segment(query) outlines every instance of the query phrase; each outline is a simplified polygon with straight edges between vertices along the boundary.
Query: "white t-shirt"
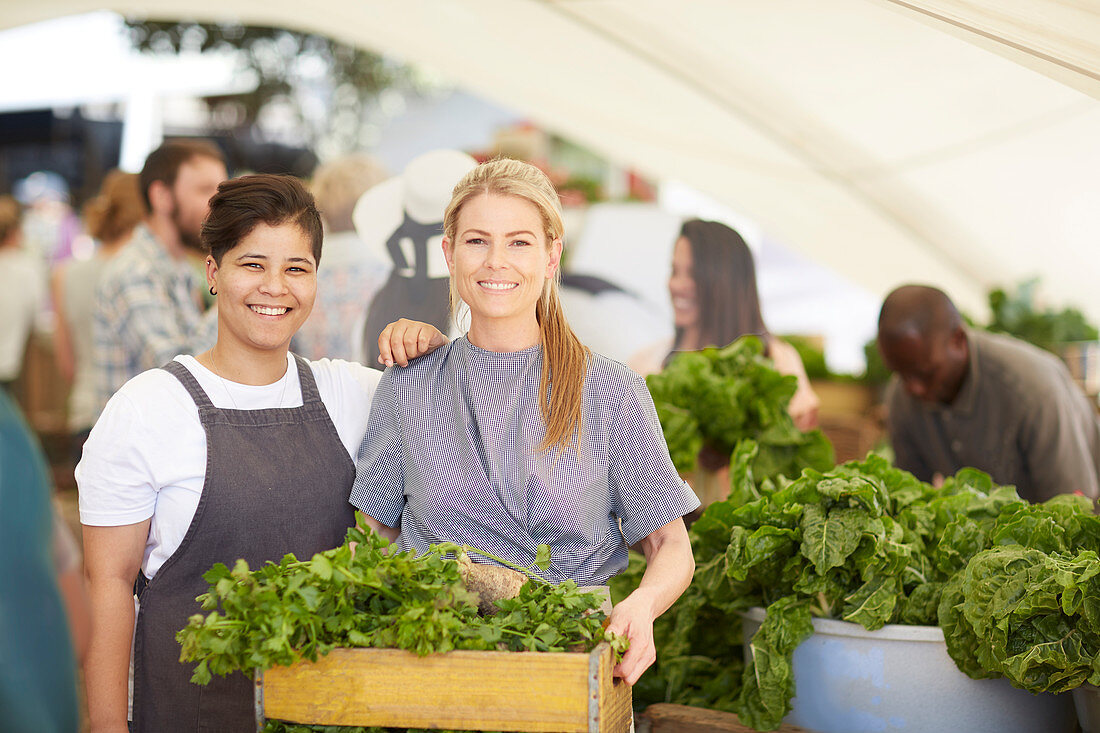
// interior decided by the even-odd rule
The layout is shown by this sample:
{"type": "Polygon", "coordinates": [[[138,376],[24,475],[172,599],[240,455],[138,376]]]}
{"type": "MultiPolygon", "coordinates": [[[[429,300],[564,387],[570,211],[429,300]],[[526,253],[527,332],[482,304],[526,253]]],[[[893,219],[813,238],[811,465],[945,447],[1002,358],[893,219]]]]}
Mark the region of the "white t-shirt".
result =
{"type": "MultiPolygon", "coordinates": [[[[194,516],[205,481],[206,461],[206,437],[194,400],[176,377],[162,369],[151,369],[132,378],[110,399],[84,446],[82,458],[76,468],[81,523],[93,526],[116,526],[136,523],[153,517],[141,569],[149,579],[178,548],[194,516]]],[[[352,362],[324,359],[310,363],[322,400],[351,459],[355,459],[367,425],[371,401],[382,372],[352,362]]],[[[294,357],[289,354],[286,376],[273,384],[261,386],[245,385],[221,379],[190,356],[176,357],[195,377],[216,408],[250,410],[303,405],[294,357]]],[[[293,448],[272,446],[276,450],[293,448]]]]}
{"type": "Polygon", "coordinates": [[[18,377],[23,366],[24,350],[28,337],[42,307],[47,288],[42,269],[32,256],[21,248],[7,247],[0,250],[0,270],[5,278],[0,292],[0,380],[9,381],[18,377]]]}

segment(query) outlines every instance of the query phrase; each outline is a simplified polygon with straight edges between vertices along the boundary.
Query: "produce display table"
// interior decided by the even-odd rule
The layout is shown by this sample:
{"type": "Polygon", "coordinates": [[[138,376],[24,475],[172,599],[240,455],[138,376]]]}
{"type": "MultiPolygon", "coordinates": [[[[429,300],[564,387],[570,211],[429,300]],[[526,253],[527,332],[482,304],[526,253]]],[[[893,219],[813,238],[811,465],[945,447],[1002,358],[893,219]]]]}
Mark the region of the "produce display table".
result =
{"type": "Polygon", "coordinates": [[[258,731],[267,718],[316,725],[377,726],[569,733],[627,733],[631,719],[631,688],[612,677],[613,655],[610,646],[603,642],[590,653],[455,651],[421,657],[407,651],[388,649],[337,649],[314,663],[300,662],[288,667],[271,668],[256,678],[256,706],[258,731]]]}

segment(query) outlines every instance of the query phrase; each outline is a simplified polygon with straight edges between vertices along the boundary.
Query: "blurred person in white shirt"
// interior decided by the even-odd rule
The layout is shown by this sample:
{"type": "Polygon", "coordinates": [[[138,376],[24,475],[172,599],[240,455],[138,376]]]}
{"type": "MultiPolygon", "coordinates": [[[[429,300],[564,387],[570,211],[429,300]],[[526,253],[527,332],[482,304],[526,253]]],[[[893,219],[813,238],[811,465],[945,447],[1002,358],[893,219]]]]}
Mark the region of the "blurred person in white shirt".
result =
{"type": "Polygon", "coordinates": [[[11,196],[0,196],[0,271],[5,279],[0,290],[0,343],[0,385],[10,390],[13,382],[20,376],[27,344],[45,296],[45,281],[42,267],[22,246],[22,210],[20,204],[11,196]]]}

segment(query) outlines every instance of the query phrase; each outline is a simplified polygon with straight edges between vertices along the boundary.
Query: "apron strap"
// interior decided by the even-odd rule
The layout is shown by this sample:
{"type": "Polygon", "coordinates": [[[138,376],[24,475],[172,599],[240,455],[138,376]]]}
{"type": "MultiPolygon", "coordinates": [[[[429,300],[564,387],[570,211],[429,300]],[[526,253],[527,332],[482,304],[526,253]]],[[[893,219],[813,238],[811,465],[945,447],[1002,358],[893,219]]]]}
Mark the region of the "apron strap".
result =
{"type": "Polygon", "coordinates": [[[321,399],[314,375],[310,366],[307,360],[297,354],[293,354],[298,372],[303,405],[311,403],[320,403],[321,399]]]}
{"type": "MultiPolygon", "coordinates": [[[[199,408],[214,408],[213,404],[192,373],[180,362],[173,360],[161,367],[177,378],[191,396],[199,408]]],[[[297,368],[302,396],[303,404],[322,402],[312,370],[307,361],[298,355],[293,354],[297,368]]]]}
{"type": "Polygon", "coordinates": [[[205,408],[210,409],[214,407],[211,401],[194,376],[184,365],[177,361],[172,360],[161,368],[170,373],[178,379],[193,399],[200,410],[205,408]]]}

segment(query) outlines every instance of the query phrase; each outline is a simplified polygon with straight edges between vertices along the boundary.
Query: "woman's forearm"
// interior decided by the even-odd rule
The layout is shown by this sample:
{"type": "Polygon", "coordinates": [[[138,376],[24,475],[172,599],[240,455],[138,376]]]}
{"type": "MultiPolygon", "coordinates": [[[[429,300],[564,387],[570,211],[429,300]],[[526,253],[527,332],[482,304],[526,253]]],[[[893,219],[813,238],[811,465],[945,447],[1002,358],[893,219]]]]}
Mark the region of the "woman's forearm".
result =
{"type": "Polygon", "coordinates": [[[88,584],[92,615],[92,634],[83,669],[90,726],[93,733],[126,730],[127,722],[129,669],[134,622],[133,586],[114,578],[97,579],[89,576],[88,584]]]}
{"type": "Polygon", "coordinates": [[[610,631],[628,637],[631,646],[613,672],[628,684],[633,685],[641,675],[657,659],[653,636],[653,621],[670,607],[688,586],[694,571],[694,561],[685,526],[681,518],[677,518],[649,535],[638,544],[647,559],[647,568],[637,589],[613,608],[608,627],[610,631]]]}
{"type": "Polygon", "coordinates": [[[134,609],[133,583],[139,572],[151,519],[133,524],[117,526],[84,526],[85,572],[91,609],[91,638],[83,667],[91,733],[125,733],[127,726],[129,668],[134,627],[134,609]]]}
{"type": "Polygon", "coordinates": [[[647,565],[639,586],[631,595],[641,594],[638,600],[645,599],[652,612],[652,618],[656,618],[665,612],[682,594],[690,583],[695,566],[687,531],[682,519],[677,519],[661,528],[642,540],[639,547],[646,557],[647,565]]]}

